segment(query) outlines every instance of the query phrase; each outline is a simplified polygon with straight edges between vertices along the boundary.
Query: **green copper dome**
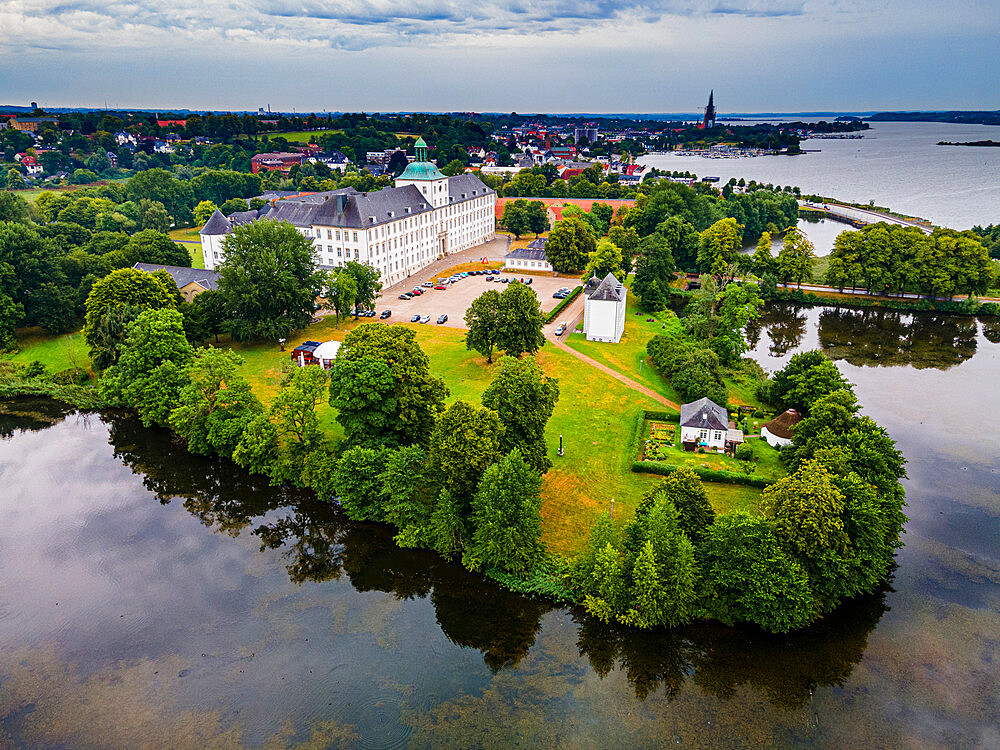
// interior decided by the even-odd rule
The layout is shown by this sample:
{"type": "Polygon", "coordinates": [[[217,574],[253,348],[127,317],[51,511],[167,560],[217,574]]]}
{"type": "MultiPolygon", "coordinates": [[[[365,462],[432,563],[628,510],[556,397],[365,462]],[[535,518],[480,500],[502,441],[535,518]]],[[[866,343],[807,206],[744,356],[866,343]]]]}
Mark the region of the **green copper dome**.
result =
{"type": "Polygon", "coordinates": [[[430,180],[445,179],[445,177],[433,163],[425,161],[416,161],[407,165],[403,172],[395,179],[400,180],[430,180]]]}
{"type": "Polygon", "coordinates": [[[415,148],[426,148],[427,146],[426,142],[424,140],[421,135],[418,139],[415,144],[415,148]]]}

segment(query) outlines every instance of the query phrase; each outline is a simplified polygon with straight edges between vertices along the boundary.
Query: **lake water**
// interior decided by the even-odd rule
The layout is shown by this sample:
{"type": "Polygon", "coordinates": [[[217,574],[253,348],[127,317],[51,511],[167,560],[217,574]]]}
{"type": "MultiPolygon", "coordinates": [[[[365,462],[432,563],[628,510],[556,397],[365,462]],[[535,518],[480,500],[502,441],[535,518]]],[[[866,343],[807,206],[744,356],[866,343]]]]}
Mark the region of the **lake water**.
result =
{"type": "Polygon", "coordinates": [[[384,527],[352,523],[303,493],[272,488],[226,463],[191,456],[162,432],[117,415],[82,415],[45,401],[7,404],[0,421],[0,748],[170,747],[497,747],[584,748],[635,747],[998,747],[1000,706],[1000,459],[999,329],[958,317],[774,307],[755,332],[755,357],[772,370],[801,348],[822,346],[855,385],[866,412],[888,428],[909,460],[907,532],[894,577],[882,592],[851,603],[806,632],[780,637],[705,623],[668,633],[638,633],[602,625],[574,611],[516,597],[430,554],[396,549],[384,527]]]}
{"type": "Polygon", "coordinates": [[[938,141],[960,142],[984,140],[1000,141],[1000,126],[923,123],[894,123],[874,122],[862,139],[820,139],[803,141],[801,148],[820,151],[794,156],[773,156],[739,159],[715,159],[666,155],[641,157],[638,161],[664,170],[693,172],[699,176],[718,176],[723,184],[732,177],[779,185],[799,186],[804,193],[821,195],[859,203],[874,202],[898,212],[928,219],[939,225],[960,229],[1000,222],[1000,148],[937,146],[938,141]]]}

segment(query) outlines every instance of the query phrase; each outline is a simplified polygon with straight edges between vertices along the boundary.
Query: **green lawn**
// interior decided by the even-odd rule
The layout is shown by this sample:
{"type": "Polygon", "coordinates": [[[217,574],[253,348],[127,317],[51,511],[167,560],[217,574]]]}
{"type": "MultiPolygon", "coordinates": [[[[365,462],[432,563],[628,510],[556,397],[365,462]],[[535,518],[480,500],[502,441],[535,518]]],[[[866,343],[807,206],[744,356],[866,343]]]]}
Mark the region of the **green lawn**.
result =
{"type": "Polygon", "coordinates": [[[674,314],[668,311],[651,314],[641,313],[631,293],[628,300],[625,328],[622,338],[618,343],[588,341],[582,334],[573,333],[566,338],[566,344],[571,348],[663,395],[676,403],[682,403],[680,395],[648,360],[646,349],[647,342],[656,335],[673,331],[682,333],[681,323],[674,314]]]}
{"type": "MultiPolygon", "coordinates": [[[[548,375],[558,378],[561,396],[546,431],[553,466],[544,478],[542,511],[544,539],[553,551],[570,556],[580,549],[597,514],[610,509],[611,498],[615,499],[615,522],[621,524],[631,517],[639,500],[661,477],[632,472],[628,448],[639,411],[660,408],[659,404],[549,344],[537,356],[548,375]],[[564,437],[565,456],[557,456],[560,434],[564,437]]],[[[464,330],[399,322],[416,330],[419,343],[429,357],[433,373],[444,380],[450,392],[448,403],[460,398],[478,404],[498,365],[488,365],[481,355],[464,347],[464,330]]],[[[289,340],[283,353],[276,342],[243,344],[220,340],[220,346],[231,347],[244,358],[243,372],[262,401],[268,404],[276,393],[285,368],[290,364],[290,350],[303,340],[342,340],[348,330],[365,321],[346,321],[337,326],[329,316],[289,340]]],[[[20,338],[23,350],[14,357],[19,361],[41,360],[52,372],[66,368],[70,354],[82,365],[88,362],[80,333],[46,337],[26,330],[20,338]]],[[[718,512],[756,507],[759,491],[750,487],[705,483],[710,500],[718,512]]],[[[320,422],[332,440],[343,435],[331,407],[324,403],[319,409],[320,422]]]]}
{"type": "Polygon", "coordinates": [[[169,233],[170,238],[175,242],[180,244],[188,250],[192,261],[192,267],[197,268],[205,268],[199,232],[199,228],[194,228],[183,228],[171,230],[169,233]]]}
{"type": "Polygon", "coordinates": [[[76,366],[89,369],[90,365],[89,350],[81,331],[59,335],[50,335],[37,328],[25,328],[17,331],[17,337],[21,347],[20,351],[7,357],[15,362],[26,363],[36,360],[40,361],[51,374],[76,366]]]}
{"type": "MultiPolygon", "coordinates": [[[[744,471],[743,462],[727,455],[711,452],[704,453],[685,451],[681,445],[679,425],[675,428],[673,444],[660,443],[660,447],[653,460],[666,464],[740,473],[744,471]]],[[[770,480],[776,479],[787,474],[779,459],[779,451],[760,438],[750,438],[756,451],[755,465],[752,473],[770,480]]],[[[644,423],[642,441],[650,437],[650,426],[657,420],[648,420],[644,423]]]]}
{"type": "Polygon", "coordinates": [[[318,139],[321,135],[340,134],[344,132],[343,130],[335,129],[329,130],[305,131],[300,131],[280,133],[268,133],[268,138],[281,137],[290,142],[296,142],[307,143],[311,141],[314,137],[318,139]]]}

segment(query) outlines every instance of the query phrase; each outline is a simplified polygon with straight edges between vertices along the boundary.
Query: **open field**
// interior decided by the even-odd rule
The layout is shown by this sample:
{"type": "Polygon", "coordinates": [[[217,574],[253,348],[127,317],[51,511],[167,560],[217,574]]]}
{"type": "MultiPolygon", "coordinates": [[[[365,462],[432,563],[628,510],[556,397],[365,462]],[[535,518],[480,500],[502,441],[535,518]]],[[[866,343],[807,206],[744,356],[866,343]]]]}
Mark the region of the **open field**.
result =
{"type": "Polygon", "coordinates": [[[308,143],[314,138],[318,138],[323,135],[340,134],[345,131],[338,129],[330,129],[328,130],[306,131],[297,131],[281,133],[265,133],[269,138],[280,137],[284,138],[290,142],[295,142],[308,143]]]}
{"type": "Polygon", "coordinates": [[[11,360],[24,364],[37,360],[43,364],[51,374],[76,366],[82,368],[90,368],[89,348],[83,338],[82,330],[60,335],[51,335],[38,328],[23,328],[15,332],[22,349],[13,355],[5,355],[11,360]]]}
{"type": "Polygon", "coordinates": [[[21,197],[26,201],[33,204],[43,192],[69,192],[88,187],[97,187],[115,182],[124,182],[129,178],[118,178],[109,180],[101,180],[95,183],[80,185],[72,185],[66,186],[54,185],[41,188],[35,188],[23,190],[18,190],[15,194],[21,197]]]}
{"type": "Polygon", "coordinates": [[[203,254],[199,232],[199,227],[193,228],[184,228],[171,230],[169,233],[170,238],[176,242],[183,245],[189,252],[192,260],[192,267],[197,268],[205,268],[204,263],[203,254]]]}

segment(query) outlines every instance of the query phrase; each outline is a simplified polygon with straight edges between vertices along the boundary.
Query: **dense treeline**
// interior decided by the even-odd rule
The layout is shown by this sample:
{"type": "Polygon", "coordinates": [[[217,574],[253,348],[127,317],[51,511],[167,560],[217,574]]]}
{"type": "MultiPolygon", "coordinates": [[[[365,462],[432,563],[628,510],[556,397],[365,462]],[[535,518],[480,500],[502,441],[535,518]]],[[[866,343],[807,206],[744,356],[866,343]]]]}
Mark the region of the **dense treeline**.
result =
{"type": "Polygon", "coordinates": [[[984,227],[978,225],[971,228],[972,232],[976,234],[988,252],[990,257],[996,259],[1000,259],[1000,224],[995,225],[991,224],[984,227]]]}
{"type": "Polygon", "coordinates": [[[935,297],[951,297],[958,294],[984,292],[993,280],[988,252],[975,233],[937,228],[928,236],[918,228],[878,223],[857,231],[845,231],[836,238],[825,283],[838,288],[865,289],[868,293],[900,294],[906,292],[935,297]]]}
{"type": "Polygon", "coordinates": [[[716,518],[694,473],[684,468],[674,472],[646,495],[635,517],[619,533],[605,517],[595,524],[586,550],[573,562],[572,583],[588,611],[598,618],[642,627],[676,625],[707,616],[729,624],[749,622],[776,633],[804,627],[850,598],[876,590],[888,576],[904,524],[903,458],[886,432],[868,417],[860,416],[854,393],[833,364],[817,351],[797,355],[761,392],[778,408],[797,408],[805,415],[782,459],[792,472],[763,491],[761,516],[737,512],[716,518]]]}

